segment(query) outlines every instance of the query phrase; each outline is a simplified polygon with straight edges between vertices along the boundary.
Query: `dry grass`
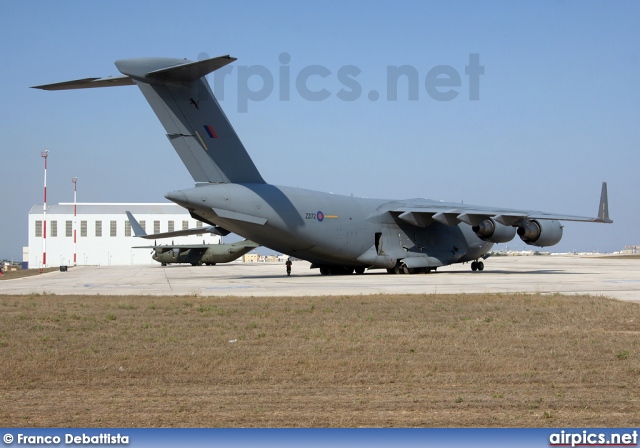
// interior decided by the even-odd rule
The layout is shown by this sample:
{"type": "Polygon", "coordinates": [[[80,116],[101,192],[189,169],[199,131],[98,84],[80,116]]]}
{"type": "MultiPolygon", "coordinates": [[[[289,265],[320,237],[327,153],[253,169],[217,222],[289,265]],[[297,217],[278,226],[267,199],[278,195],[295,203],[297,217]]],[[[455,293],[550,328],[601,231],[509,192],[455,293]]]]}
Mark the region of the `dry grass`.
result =
{"type": "Polygon", "coordinates": [[[640,259],[640,254],[616,254],[612,255],[608,255],[599,257],[597,258],[602,258],[623,259],[640,259]]]}
{"type": "Polygon", "coordinates": [[[640,305],[587,296],[501,295],[380,295],[362,296],[293,298],[250,298],[63,296],[0,296],[0,426],[127,427],[334,427],[489,426],[493,427],[590,426],[632,427],[640,425],[640,305]]]}
{"type": "Polygon", "coordinates": [[[49,267],[51,268],[35,269],[18,269],[14,271],[10,271],[4,272],[2,276],[0,276],[0,281],[20,278],[33,276],[54,271],[58,271],[60,267],[49,267]]]}

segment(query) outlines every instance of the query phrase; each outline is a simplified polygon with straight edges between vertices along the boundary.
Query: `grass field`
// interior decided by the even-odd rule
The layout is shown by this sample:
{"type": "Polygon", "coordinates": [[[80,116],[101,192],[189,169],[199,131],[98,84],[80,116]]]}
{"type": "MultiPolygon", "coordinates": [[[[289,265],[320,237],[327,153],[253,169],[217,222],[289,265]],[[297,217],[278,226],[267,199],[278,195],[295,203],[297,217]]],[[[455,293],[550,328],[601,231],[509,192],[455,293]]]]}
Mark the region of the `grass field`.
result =
{"type": "Polygon", "coordinates": [[[532,295],[423,295],[316,297],[303,298],[35,296],[0,296],[0,426],[37,427],[434,427],[446,426],[529,427],[603,426],[630,427],[640,425],[640,305],[590,296],[532,295]]]}
{"type": "Polygon", "coordinates": [[[4,272],[2,276],[0,276],[0,281],[4,280],[8,280],[20,278],[29,277],[59,270],[59,267],[50,267],[48,268],[43,268],[42,271],[39,269],[19,269],[14,271],[10,271],[4,272]]]}

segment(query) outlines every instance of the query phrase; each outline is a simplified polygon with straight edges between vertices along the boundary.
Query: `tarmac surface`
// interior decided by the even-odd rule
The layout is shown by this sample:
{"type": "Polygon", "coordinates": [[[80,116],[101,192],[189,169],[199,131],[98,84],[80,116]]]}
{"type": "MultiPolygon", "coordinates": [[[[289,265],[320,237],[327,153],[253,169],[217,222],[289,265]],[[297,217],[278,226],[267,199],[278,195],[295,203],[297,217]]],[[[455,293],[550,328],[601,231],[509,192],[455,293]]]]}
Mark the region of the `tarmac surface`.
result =
{"type": "Polygon", "coordinates": [[[502,256],[485,259],[485,271],[472,272],[468,263],[439,268],[436,273],[408,275],[392,275],[383,270],[371,270],[362,275],[334,276],[320,276],[318,269],[310,270],[307,262],[295,260],[291,277],[286,276],[284,263],[233,263],[210,266],[171,265],[164,267],[159,265],[135,266],[86,266],[70,267],[67,272],[56,271],[30,277],[0,281],[0,294],[20,294],[143,295],[256,296],[305,296],[415,293],[424,294],[449,293],[504,293],[508,292],[586,294],[610,297],[628,301],[640,302],[640,258],[624,258],[612,256],[502,256]]]}

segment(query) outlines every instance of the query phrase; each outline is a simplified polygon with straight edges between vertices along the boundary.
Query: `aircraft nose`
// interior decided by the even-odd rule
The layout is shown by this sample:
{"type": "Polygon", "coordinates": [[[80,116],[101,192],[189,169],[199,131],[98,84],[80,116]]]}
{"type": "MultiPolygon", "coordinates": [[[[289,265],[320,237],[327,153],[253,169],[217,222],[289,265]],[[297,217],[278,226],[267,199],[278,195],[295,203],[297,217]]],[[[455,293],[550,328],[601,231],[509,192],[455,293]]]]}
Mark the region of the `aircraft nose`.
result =
{"type": "Polygon", "coordinates": [[[183,191],[177,190],[179,191],[168,192],[170,193],[165,194],[165,198],[180,205],[184,205],[187,204],[187,200],[186,196],[183,191]]]}

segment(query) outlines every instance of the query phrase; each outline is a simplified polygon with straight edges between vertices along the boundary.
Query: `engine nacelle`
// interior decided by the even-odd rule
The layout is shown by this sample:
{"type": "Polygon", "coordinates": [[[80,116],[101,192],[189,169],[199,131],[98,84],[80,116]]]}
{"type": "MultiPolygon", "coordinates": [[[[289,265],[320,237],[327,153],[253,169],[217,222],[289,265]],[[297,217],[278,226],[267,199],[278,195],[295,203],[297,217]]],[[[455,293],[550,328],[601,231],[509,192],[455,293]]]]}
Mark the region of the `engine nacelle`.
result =
{"type": "Polygon", "coordinates": [[[471,228],[481,240],[496,243],[504,243],[512,240],[516,233],[516,229],[511,226],[506,226],[496,222],[490,218],[483,221],[478,225],[471,228]]]}
{"type": "Polygon", "coordinates": [[[563,233],[563,227],[560,222],[553,220],[530,220],[519,226],[517,232],[522,241],[529,245],[532,245],[542,247],[555,245],[561,240],[563,233]]]}

